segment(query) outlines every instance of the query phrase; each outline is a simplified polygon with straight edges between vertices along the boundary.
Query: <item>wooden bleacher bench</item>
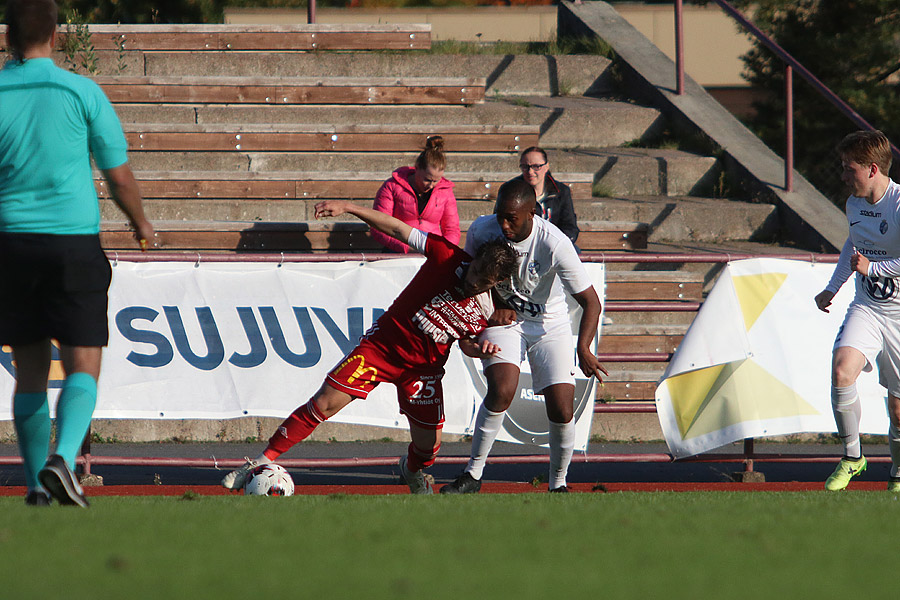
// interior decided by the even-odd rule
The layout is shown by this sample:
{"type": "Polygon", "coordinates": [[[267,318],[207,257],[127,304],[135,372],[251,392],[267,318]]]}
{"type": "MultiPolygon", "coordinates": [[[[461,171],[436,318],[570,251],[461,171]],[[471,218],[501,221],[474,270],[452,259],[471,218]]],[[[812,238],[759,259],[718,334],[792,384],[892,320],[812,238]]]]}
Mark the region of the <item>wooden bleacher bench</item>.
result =
{"type": "MultiPolygon", "coordinates": [[[[431,24],[337,24],[247,25],[227,24],[186,25],[170,24],[123,25],[89,24],[90,41],[97,51],[127,51],[309,51],[332,50],[424,50],[431,48],[431,24]]],[[[58,27],[60,48],[64,44],[68,26],[63,25],[58,27]]],[[[5,26],[0,26],[0,33],[5,33],[5,26]]]]}
{"type": "Polygon", "coordinates": [[[329,78],[303,77],[290,78],[270,77],[139,77],[97,76],[93,77],[113,103],[170,103],[290,105],[323,104],[342,105],[349,104],[372,105],[468,105],[484,103],[486,78],[398,78],[382,77],[360,78],[339,77],[329,78]]]}
{"type": "MultiPolygon", "coordinates": [[[[160,239],[161,248],[168,250],[246,251],[265,252],[367,252],[383,248],[370,237],[367,225],[355,221],[265,222],[223,221],[158,221],[154,224],[160,239]]],[[[583,232],[577,241],[582,248],[590,250],[610,250],[621,249],[623,236],[645,225],[636,223],[608,223],[608,229],[583,232]]],[[[130,229],[121,222],[106,222],[102,226],[101,239],[104,248],[122,250],[133,249],[134,241],[130,229]]],[[[657,282],[654,289],[677,287],[677,283],[657,282]]],[[[464,244],[465,231],[471,223],[463,221],[459,224],[464,231],[460,244],[464,244]]],[[[636,291],[622,291],[621,299],[635,296],[636,291]]],[[[623,284],[630,289],[629,282],[623,284]]]]}
{"type": "Polygon", "coordinates": [[[538,144],[539,126],[471,125],[454,126],[426,125],[356,125],[226,124],[199,125],[191,124],[157,124],[125,123],[123,127],[130,151],[206,151],[277,152],[404,152],[420,147],[427,134],[441,134],[446,144],[457,152],[514,152],[538,144]]]}
{"type": "MultiPolygon", "coordinates": [[[[654,301],[700,302],[703,298],[703,281],[694,273],[687,271],[630,271],[606,270],[607,291],[606,296],[606,301],[654,301]]],[[[581,245],[581,235],[578,243],[581,245]]]]}
{"type": "MultiPolygon", "coordinates": [[[[283,172],[163,171],[134,171],[143,199],[177,199],[194,200],[211,199],[284,200],[353,199],[371,201],[381,185],[389,176],[383,173],[329,172],[325,173],[305,172],[283,172]]],[[[516,175],[512,173],[499,173],[492,177],[488,174],[462,173],[447,173],[454,184],[454,193],[458,201],[495,201],[499,186],[516,175]]],[[[565,174],[565,181],[570,185],[574,199],[591,199],[592,174],[565,174]]],[[[94,176],[99,198],[109,198],[109,193],[105,182],[99,173],[94,176]]],[[[491,212],[490,206],[484,206],[481,215],[491,212]]]]}

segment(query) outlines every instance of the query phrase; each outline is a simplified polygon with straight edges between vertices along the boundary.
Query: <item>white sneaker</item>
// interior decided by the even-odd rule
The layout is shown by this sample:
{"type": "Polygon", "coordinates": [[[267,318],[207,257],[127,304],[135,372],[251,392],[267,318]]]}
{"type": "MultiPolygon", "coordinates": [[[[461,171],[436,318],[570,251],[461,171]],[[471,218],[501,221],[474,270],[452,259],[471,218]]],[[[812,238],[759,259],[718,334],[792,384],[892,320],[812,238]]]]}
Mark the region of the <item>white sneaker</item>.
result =
{"type": "Polygon", "coordinates": [[[226,489],[234,490],[243,488],[246,481],[252,470],[263,464],[268,464],[272,462],[264,457],[252,460],[245,456],[246,463],[237,469],[230,472],[222,479],[221,484],[226,489]]]}
{"type": "Polygon", "coordinates": [[[411,494],[424,495],[428,495],[433,494],[433,477],[424,473],[423,471],[414,472],[410,472],[407,467],[407,456],[402,456],[399,461],[399,465],[401,474],[401,480],[409,486],[411,494]]]}

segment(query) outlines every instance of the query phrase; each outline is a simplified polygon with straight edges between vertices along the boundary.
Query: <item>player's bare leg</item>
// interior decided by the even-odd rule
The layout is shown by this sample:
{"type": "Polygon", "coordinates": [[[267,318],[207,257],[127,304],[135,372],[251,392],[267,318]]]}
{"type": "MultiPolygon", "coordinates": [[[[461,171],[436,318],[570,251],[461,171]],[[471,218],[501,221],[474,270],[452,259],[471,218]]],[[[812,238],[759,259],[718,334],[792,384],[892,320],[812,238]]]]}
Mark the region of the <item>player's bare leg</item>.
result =
{"type": "Polygon", "coordinates": [[[856,381],[868,361],[859,350],[848,346],[835,348],[832,365],[832,405],[839,436],[843,444],[845,455],[825,484],[826,490],[835,491],[845,489],[852,477],[861,474],[867,467],[866,459],[862,456],[859,434],[859,425],[861,414],[861,406],[856,385],[856,381]]]}

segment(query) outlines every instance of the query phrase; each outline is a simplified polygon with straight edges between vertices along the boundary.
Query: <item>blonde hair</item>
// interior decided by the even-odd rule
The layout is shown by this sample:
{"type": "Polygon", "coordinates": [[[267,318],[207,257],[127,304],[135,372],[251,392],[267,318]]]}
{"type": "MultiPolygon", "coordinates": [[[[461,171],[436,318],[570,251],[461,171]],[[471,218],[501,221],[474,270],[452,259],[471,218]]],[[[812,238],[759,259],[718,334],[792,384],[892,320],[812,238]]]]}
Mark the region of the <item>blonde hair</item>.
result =
{"type": "Polygon", "coordinates": [[[875,164],[884,175],[888,173],[892,164],[892,152],[890,142],[884,133],[877,130],[872,131],[862,130],[847,135],[836,148],[842,158],[866,166],[875,164]]]}
{"type": "Polygon", "coordinates": [[[426,138],[425,148],[416,159],[415,166],[417,169],[424,170],[429,167],[441,171],[445,170],[446,164],[446,159],[444,153],[444,141],[441,135],[433,135],[426,138]]]}

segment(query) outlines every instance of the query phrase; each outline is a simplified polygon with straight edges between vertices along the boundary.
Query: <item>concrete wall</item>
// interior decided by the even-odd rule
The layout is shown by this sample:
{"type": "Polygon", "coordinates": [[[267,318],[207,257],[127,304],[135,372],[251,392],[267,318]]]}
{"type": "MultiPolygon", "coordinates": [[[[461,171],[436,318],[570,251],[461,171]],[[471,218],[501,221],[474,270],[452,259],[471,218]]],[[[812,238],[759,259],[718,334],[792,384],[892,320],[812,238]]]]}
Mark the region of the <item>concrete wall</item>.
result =
{"type": "MultiPolygon", "coordinates": [[[[547,41],[556,35],[557,11],[556,6],[524,6],[494,7],[464,8],[352,9],[321,8],[317,12],[317,22],[322,23],[431,23],[433,40],[484,41],[547,41]]],[[[742,86],[746,84],[740,76],[743,65],[739,57],[750,49],[750,42],[747,36],[738,32],[737,25],[716,6],[686,5],[684,20],[686,73],[703,86],[742,86]]],[[[673,60],[675,55],[674,12],[672,5],[647,5],[639,3],[614,3],[614,7],[619,14],[673,60]]],[[[244,9],[226,8],[225,22],[250,24],[293,23],[307,23],[306,10],[270,9],[244,9]]]]}

